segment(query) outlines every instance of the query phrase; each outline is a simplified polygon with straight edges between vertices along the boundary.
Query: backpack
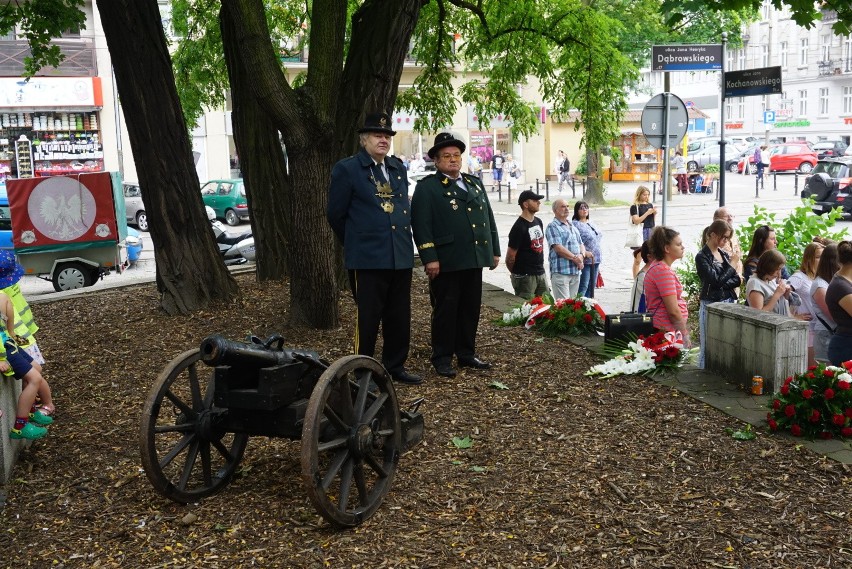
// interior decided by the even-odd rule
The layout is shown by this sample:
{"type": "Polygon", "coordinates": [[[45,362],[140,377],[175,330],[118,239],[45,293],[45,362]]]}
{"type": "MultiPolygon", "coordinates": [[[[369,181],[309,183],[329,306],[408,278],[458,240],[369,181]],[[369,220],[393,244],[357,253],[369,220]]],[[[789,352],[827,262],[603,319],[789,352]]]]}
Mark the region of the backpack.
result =
{"type": "Polygon", "coordinates": [[[760,147],[757,147],[754,152],[753,159],[756,164],[760,163],[761,159],[761,152],[760,147]]]}

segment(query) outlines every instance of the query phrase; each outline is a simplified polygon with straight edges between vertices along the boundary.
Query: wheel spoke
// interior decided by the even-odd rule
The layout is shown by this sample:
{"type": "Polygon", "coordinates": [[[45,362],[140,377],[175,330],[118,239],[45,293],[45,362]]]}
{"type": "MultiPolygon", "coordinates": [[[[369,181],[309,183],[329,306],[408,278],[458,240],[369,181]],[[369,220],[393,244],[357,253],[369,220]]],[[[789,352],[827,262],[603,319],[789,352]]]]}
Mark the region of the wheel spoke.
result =
{"type": "Polygon", "coordinates": [[[389,473],[385,470],[384,466],[377,461],[376,457],[371,454],[367,454],[364,458],[365,460],[376,473],[379,477],[383,479],[387,477],[389,473]]]}
{"type": "Polygon", "coordinates": [[[198,439],[194,437],[189,449],[188,453],[181,477],[177,487],[182,489],[186,489],[189,480],[197,458],[200,443],[198,439]]]}
{"type": "Polygon", "coordinates": [[[323,414],[333,425],[339,432],[345,433],[349,431],[350,427],[337,413],[327,402],[323,410],[323,414]]]}
{"type": "Polygon", "coordinates": [[[328,469],[321,482],[321,488],[327,492],[341,468],[350,456],[349,449],[339,451],[329,465],[328,469]]]}
{"type": "Polygon", "coordinates": [[[180,411],[184,413],[189,417],[195,417],[196,413],[193,408],[187,405],[179,396],[175,394],[170,390],[165,393],[165,397],[169,399],[180,411]]]}
{"type": "Polygon", "coordinates": [[[372,372],[368,371],[360,376],[358,383],[358,391],[355,403],[354,409],[353,424],[361,423],[370,383],[372,380],[372,372]]]}
{"type": "Polygon", "coordinates": [[[163,433],[173,432],[188,433],[194,431],[194,423],[180,423],[182,424],[170,425],[162,425],[154,427],[154,433],[158,434],[163,433]]]}
{"type": "Polygon", "coordinates": [[[365,506],[369,504],[369,495],[362,463],[354,466],[354,475],[356,487],[359,495],[359,503],[361,506],[365,506]]]}
{"type": "Polygon", "coordinates": [[[180,454],[195,438],[194,432],[184,435],[184,436],[173,448],[170,452],[163,457],[159,463],[160,469],[164,468],[171,463],[174,458],[180,454]]]}
{"type": "Polygon", "coordinates": [[[200,450],[204,484],[208,486],[212,485],[212,471],[210,445],[209,442],[202,442],[200,445],[200,450]]]}
{"type": "Polygon", "coordinates": [[[384,405],[388,398],[388,395],[385,393],[381,393],[372,404],[364,415],[360,422],[364,423],[368,423],[373,420],[384,405]]]}
{"type": "Polygon", "coordinates": [[[319,453],[323,453],[338,449],[347,446],[347,437],[341,437],[330,441],[319,443],[317,449],[319,453]]]}
{"type": "Polygon", "coordinates": [[[189,378],[188,378],[192,401],[193,408],[197,410],[201,410],[203,405],[197,369],[197,365],[193,364],[189,366],[188,371],[189,378]]]}
{"type": "Polygon", "coordinates": [[[350,492],[353,474],[353,460],[348,460],[345,464],[341,475],[340,486],[339,501],[338,508],[340,512],[346,512],[349,499],[350,492]]]}

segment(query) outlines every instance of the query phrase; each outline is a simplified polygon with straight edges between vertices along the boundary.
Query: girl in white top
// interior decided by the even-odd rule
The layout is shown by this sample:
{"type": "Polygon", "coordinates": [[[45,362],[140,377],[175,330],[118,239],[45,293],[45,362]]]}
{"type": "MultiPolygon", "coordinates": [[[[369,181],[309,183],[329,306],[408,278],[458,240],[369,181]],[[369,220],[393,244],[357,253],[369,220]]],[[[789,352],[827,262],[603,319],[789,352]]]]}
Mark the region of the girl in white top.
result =
{"type": "Polygon", "coordinates": [[[823,250],[817,268],[816,275],[810,290],[812,319],[811,324],[814,331],[814,339],[813,343],[814,359],[819,362],[828,363],[827,348],[836,324],[832,319],[825,301],[826,291],[833,276],[839,268],[837,243],[829,243],[823,250]]]}
{"type": "Polygon", "coordinates": [[[813,242],[807,245],[804,251],[800,268],[789,277],[789,285],[797,292],[803,303],[794,311],[794,315],[798,318],[809,321],[808,346],[808,365],[815,365],[813,342],[813,336],[814,332],[811,305],[811,297],[810,293],[813,281],[816,275],[817,266],[824,247],[821,243],[813,242]]]}

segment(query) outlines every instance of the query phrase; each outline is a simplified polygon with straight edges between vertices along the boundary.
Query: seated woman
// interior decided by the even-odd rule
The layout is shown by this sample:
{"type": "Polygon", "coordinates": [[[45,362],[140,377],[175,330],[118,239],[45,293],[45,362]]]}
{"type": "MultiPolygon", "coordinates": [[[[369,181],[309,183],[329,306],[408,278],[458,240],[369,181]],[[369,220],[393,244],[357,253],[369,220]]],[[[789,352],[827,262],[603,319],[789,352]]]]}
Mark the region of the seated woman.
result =
{"type": "Polygon", "coordinates": [[[786,262],[785,256],[776,249],[769,249],[762,254],[759,259],[753,275],[749,278],[746,288],[746,296],[750,307],[756,309],[775,313],[786,316],[790,316],[790,304],[797,306],[801,304],[800,299],[781,275],[781,270],[786,262]]]}
{"type": "Polygon", "coordinates": [[[646,312],[646,299],[644,289],[644,281],[646,273],[650,265],[651,258],[647,241],[644,241],[640,249],[634,250],[634,257],[640,257],[644,263],[642,267],[634,277],[634,282],[631,293],[631,310],[634,312],[646,312]]]}

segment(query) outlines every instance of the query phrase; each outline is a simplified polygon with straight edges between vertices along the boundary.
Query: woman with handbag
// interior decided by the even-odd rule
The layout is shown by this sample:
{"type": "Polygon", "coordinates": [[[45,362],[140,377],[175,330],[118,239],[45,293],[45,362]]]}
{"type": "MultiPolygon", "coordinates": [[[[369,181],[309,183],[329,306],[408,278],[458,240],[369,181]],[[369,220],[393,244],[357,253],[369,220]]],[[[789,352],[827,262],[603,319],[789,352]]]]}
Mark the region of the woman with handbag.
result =
{"type": "Polygon", "coordinates": [[[843,362],[852,360],[852,241],[841,241],[838,245],[838,257],[840,268],[833,278],[826,292],[826,304],[833,319],[838,324],[829,342],[828,351],[828,360],[834,365],[839,366],[843,362]]]}
{"type": "MultiPolygon", "coordinates": [[[[630,206],[629,215],[630,217],[628,231],[628,236],[626,246],[635,250],[639,248],[643,242],[648,240],[655,225],[655,219],[656,209],[650,201],[650,190],[645,186],[640,185],[636,191],[633,205],[630,206]],[[639,227],[641,227],[641,238],[639,235],[639,227]]],[[[634,256],[634,260],[633,273],[636,274],[639,269],[639,262],[638,257],[634,256]]]]}
{"type": "Polygon", "coordinates": [[[736,289],[742,284],[742,278],[737,272],[736,267],[739,261],[739,254],[731,257],[721,248],[733,238],[733,229],[725,220],[716,220],[709,227],[707,231],[707,239],[704,246],[695,257],[696,270],[701,283],[699,317],[700,348],[697,366],[703,369],[705,365],[706,319],[707,305],[716,302],[735,302],[737,297],[736,289]]]}
{"type": "Polygon", "coordinates": [[[683,257],[685,249],[680,234],[670,227],[661,226],[654,229],[649,241],[649,250],[653,259],[648,268],[644,281],[644,288],[648,311],[653,314],[653,325],[659,330],[681,332],[685,347],[692,347],[687,326],[688,312],[686,302],[683,297],[683,287],[671,266],[673,262],[683,257]]]}
{"type": "Polygon", "coordinates": [[[814,357],[816,362],[828,363],[828,345],[837,325],[832,318],[825,301],[826,291],[835,273],[839,270],[838,251],[837,243],[828,243],[823,250],[818,263],[815,277],[810,290],[812,322],[814,333],[813,343],[814,357]]]}
{"type": "Polygon", "coordinates": [[[583,201],[576,201],[574,208],[574,214],[571,221],[580,234],[585,250],[584,266],[580,278],[579,295],[589,298],[594,298],[594,292],[597,284],[599,272],[599,266],[602,259],[601,244],[602,232],[589,222],[589,205],[583,201]]]}
{"type": "Polygon", "coordinates": [[[519,180],[521,176],[521,168],[519,163],[515,160],[511,154],[507,154],[503,167],[509,191],[517,189],[519,180]]]}

